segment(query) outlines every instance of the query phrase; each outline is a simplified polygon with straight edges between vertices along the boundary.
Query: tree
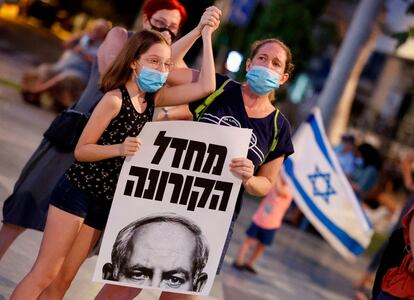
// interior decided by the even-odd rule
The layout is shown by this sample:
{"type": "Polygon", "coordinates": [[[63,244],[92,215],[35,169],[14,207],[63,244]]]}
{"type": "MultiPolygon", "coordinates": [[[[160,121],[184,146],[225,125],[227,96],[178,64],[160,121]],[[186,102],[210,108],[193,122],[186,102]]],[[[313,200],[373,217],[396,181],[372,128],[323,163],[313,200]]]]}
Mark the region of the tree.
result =
{"type": "MultiPolygon", "coordinates": [[[[244,53],[244,57],[248,56],[251,44],[256,40],[273,37],[280,38],[291,48],[297,70],[303,68],[307,61],[315,52],[317,47],[312,38],[312,34],[313,30],[318,23],[318,18],[322,13],[328,1],[326,0],[306,0],[302,1],[296,0],[273,0],[271,1],[261,1],[265,3],[257,5],[252,17],[246,27],[241,28],[231,24],[228,24],[223,28],[221,36],[217,39],[221,43],[227,43],[229,48],[244,53]]],[[[236,75],[240,79],[244,74],[243,69],[236,75]]]]}

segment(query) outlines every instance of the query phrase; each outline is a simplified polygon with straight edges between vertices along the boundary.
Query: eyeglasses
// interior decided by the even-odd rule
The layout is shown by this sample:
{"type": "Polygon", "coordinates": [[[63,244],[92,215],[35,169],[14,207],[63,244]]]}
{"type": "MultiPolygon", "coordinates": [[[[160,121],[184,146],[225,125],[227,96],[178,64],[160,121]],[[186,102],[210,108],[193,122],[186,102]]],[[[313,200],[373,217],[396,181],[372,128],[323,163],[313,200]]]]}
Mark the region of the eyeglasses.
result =
{"type": "Polygon", "coordinates": [[[159,32],[162,33],[166,31],[169,33],[171,40],[171,42],[174,42],[177,36],[178,31],[178,27],[174,25],[172,26],[167,27],[165,23],[163,21],[155,19],[150,19],[154,21],[151,21],[149,22],[151,26],[151,29],[159,32]]]}
{"type": "Polygon", "coordinates": [[[149,66],[153,69],[164,70],[168,72],[172,69],[173,69],[174,65],[172,62],[168,61],[165,62],[161,59],[157,57],[148,57],[146,58],[142,57],[142,60],[149,66]]]}
{"type": "Polygon", "coordinates": [[[177,35],[178,31],[179,30],[178,25],[174,24],[168,26],[164,21],[153,17],[153,18],[150,19],[150,24],[158,29],[167,29],[172,33],[175,35],[177,35]]]}

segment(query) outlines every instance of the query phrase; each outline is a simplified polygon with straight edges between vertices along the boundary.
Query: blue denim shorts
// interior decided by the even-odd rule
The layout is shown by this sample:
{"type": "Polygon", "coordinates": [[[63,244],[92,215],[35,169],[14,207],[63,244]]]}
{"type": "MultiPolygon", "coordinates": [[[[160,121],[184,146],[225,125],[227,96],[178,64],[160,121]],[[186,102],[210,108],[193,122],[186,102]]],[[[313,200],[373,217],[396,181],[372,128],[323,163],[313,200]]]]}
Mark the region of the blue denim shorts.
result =
{"type": "Polygon", "coordinates": [[[246,230],[246,234],[251,238],[257,240],[264,245],[269,246],[272,244],[274,237],[276,233],[277,229],[264,229],[258,226],[254,223],[251,223],[250,227],[246,230]]]}
{"type": "Polygon", "coordinates": [[[88,195],[83,191],[76,187],[63,175],[59,180],[51,194],[50,204],[60,209],[84,219],[84,224],[85,224],[95,229],[103,230],[106,224],[108,218],[111,205],[110,201],[95,198],[88,195]]]}

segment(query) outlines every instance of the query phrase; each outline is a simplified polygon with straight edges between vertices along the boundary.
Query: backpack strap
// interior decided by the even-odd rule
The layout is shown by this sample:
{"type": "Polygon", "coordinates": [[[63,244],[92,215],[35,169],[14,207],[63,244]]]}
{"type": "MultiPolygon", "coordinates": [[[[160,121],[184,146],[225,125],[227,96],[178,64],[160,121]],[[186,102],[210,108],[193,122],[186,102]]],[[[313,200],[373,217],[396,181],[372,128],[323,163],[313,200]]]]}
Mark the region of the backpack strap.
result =
{"type": "MultiPolygon", "coordinates": [[[[206,110],[220,94],[224,92],[224,89],[227,84],[233,80],[229,78],[215,91],[209,96],[194,110],[195,116],[195,120],[199,120],[206,110]]],[[[278,133],[277,120],[280,110],[278,109],[277,108],[275,113],[274,120],[274,134],[271,146],[268,151],[260,165],[262,165],[265,161],[268,155],[276,148],[278,141],[278,133]]]]}
{"type": "Polygon", "coordinates": [[[266,160],[269,154],[273,151],[274,151],[277,145],[278,141],[278,134],[277,119],[280,111],[278,110],[280,109],[276,109],[276,110],[274,118],[274,134],[271,146],[270,146],[269,150],[262,161],[260,165],[262,165],[266,160]]]}
{"type": "Polygon", "coordinates": [[[224,92],[224,88],[228,83],[232,81],[233,80],[229,78],[220,86],[221,87],[208,96],[194,111],[195,115],[195,120],[197,120],[198,121],[204,113],[204,112],[219,95],[224,92]]]}

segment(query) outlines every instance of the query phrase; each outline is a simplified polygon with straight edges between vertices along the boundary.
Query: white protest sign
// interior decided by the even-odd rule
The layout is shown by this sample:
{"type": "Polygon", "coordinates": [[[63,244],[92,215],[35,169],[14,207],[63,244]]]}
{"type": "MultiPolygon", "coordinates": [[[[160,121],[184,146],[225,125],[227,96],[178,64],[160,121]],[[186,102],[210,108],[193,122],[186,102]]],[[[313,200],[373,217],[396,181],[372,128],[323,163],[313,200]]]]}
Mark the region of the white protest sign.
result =
{"type": "Polygon", "coordinates": [[[246,157],[252,130],[217,125],[184,121],[173,122],[150,122],[146,124],[139,136],[143,142],[141,147],[135,156],[126,159],[122,168],[94,274],[94,281],[134,287],[150,288],[181,293],[207,295],[211,289],[219,263],[242,180],[230,172],[229,166],[232,158],[246,157]]]}

